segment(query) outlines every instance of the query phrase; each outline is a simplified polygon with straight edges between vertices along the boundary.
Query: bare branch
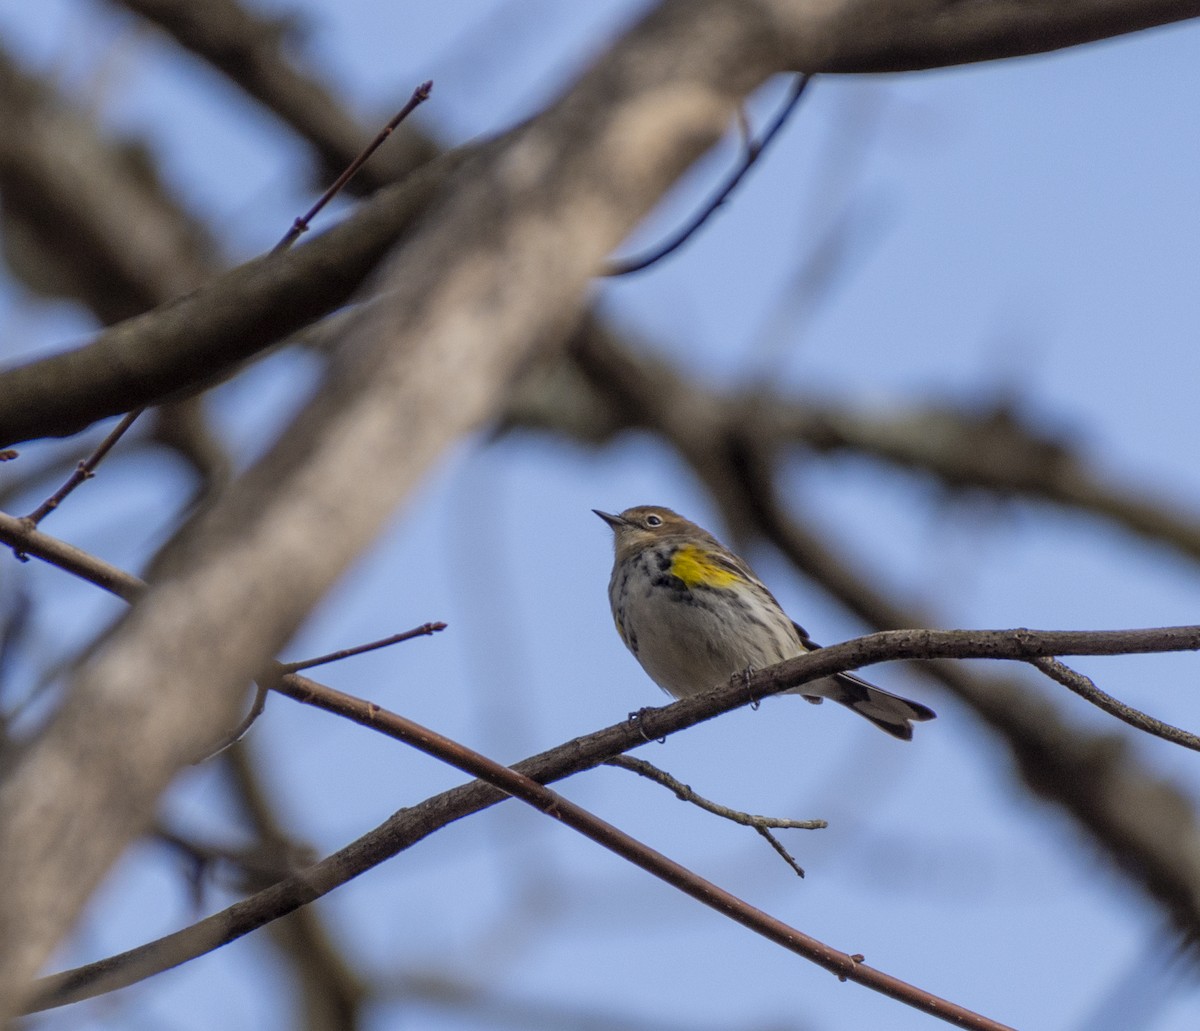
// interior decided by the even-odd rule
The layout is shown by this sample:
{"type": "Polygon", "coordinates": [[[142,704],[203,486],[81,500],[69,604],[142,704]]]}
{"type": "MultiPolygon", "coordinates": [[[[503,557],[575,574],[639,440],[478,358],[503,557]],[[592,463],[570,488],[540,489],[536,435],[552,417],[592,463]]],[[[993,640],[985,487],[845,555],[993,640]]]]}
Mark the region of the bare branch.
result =
{"type": "MultiPolygon", "coordinates": [[[[278,20],[263,15],[234,0],[208,0],[200,5],[189,0],[113,0],[168,32],[180,45],[206,61],[311,143],[329,174],[336,175],[357,154],[370,128],[360,125],[329,88],[309,74],[295,67],[283,52],[288,29],[278,20]]],[[[406,131],[362,170],[355,182],[366,181],[374,190],[389,184],[435,156],[435,147],[416,132],[406,131]]]]}
{"type": "Polygon", "coordinates": [[[0,543],[9,546],[18,557],[33,555],[107,591],[129,602],[133,602],[146,588],[144,581],[84,551],[34,528],[19,518],[0,512],[0,543]]]}
{"type": "MultiPolygon", "coordinates": [[[[40,981],[38,1007],[63,1005],[125,986],[211,950],[290,912],[408,847],[440,826],[493,804],[502,798],[479,782],[442,794],[411,808],[303,874],[296,881],[279,884],[189,928],[124,954],[40,981]],[[397,821],[413,821],[403,833],[397,821]]],[[[540,782],[558,779],[594,766],[645,742],[647,722],[654,736],[664,736],[721,712],[857,664],[863,648],[879,662],[891,657],[898,646],[912,647],[908,632],[893,632],[832,646],[755,675],[747,684],[741,676],[709,695],[642,712],[636,725],[628,721],[579,739],[512,767],[540,782]],[[716,710],[694,702],[717,700],[716,710]]],[[[988,632],[921,631],[932,654],[967,654],[995,658],[1011,650],[1007,657],[1029,659],[1028,651],[1081,649],[1111,654],[1119,634],[1135,652],[1159,645],[1200,647],[1200,627],[1144,631],[1047,634],[1030,631],[988,632]]],[[[80,552],[64,552],[60,543],[8,516],[0,516],[0,534],[14,531],[21,534],[20,544],[41,557],[102,586],[116,582],[133,598],[144,584],[80,552]]],[[[372,703],[351,698],[303,677],[289,676],[276,681],[273,687],[299,700],[341,713],[374,728],[394,718],[372,703]]],[[[453,741],[444,755],[438,737],[403,720],[393,725],[394,735],[449,761],[462,757],[453,741]]],[[[796,821],[774,821],[742,814],[752,826],[757,819],[772,825],[800,826],[796,821]]],[[[757,829],[794,865],[763,825],[757,829]]],[[[490,766],[469,769],[487,774],[490,766]]]]}
{"type": "Polygon", "coordinates": [[[375,137],[354,159],[306,213],[294,221],[293,225],[271,252],[276,253],[289,249],[309,227],[312,219],[344,188],[363,165],[389,137],[394,131],[418,106],[429,98],[433,85],[432,81],[426,81],[417,87],[406,104],[380,131],[375,137]]]}
{"type": "Polygon", "coordinates": [[[345,221],[302,246],[279,255],[256,259],[213,278],[196,292],[112,327],[88,344],[0,372],[0,390],[6,401],[0,412],[0,439],[9,444],[44,436],[67,436],[100,419],[156,403],[183,392],[213,385],[268,348],[348,301],[398,238],[415,225],[453,169],[466,159],[462,150],[424,167],[404,182],[380,192],[345,221]]]}
{"type": "Polygon", "coordinates": [[[743,826],[782,829],[824,829],[828,827],[827,821],[820,819],[798,820],[749,814],[714,802],[698,794],[690,787],[654,765],[642,759],[621,755],[607,760],[604,764],[628,770],[668,788],[681,800],[691,803],[708,812],[743,826]]]}
{"type": "Polygon", "coordinates": [[[739,165],[726,181],[682,229],[644,255],[610,261],[601,274],[608,277],[618,277],[641,271],[657,263],[677,250],[701,228],[725,203],[785,124],[797,106],[811,80],[810,76],[800,75],[781,108],[758,141],[749,136],[748,127],[744,126],[745,142],[745,153],[739,165]]]}
{"type": "MultiPolygon", "coordinates": [[[[0,374],[0,388],[8,402],[0,414],[0,447],[37,437],[74,433],[94,420],[156,402],[166,395],[208,382],[344,302],[391,242],[412,223],[407,209],[395,224],[396,213],[381,205],[390,219],[354,218],[355,231],[335,238],[348,252],[341,261],[331,257],[334,239],[320,249],[324,259],[269,265],[269,276],[258,262],[215,281],[199,303],[192,296],[120,333],[115,329],[90,346],[0,374]],[[367,243],[354,239],[362,233],[372,237],[367,243]]],[[[945,0],[898,0],[866,6],[842,0],[818,11],[792,0],[757,0],[756,4],[717,0],[668,0],[648,20],[676,33],[681,19],[692,19],[743,48],[737,69],[701,64],[696,73],[719,91],[741,94],[770,74],[789,70],[859,72],[933,67],[1055,49],[1200,15],[1200,0],[1085,0],[1068,5],[1030,5],[1019,0],[998,0],[986,5],[945,4],[945,0]]],[[[447,173],[443,167],[434,178],[418,172],[423,191],[411,181],[402,196],[422,206],[447,173]]],[[[175,3],[169,5],[176,17],[184,15],[175,3]]],[[[670,48],[682,35],[667,40],[670,48]]]]}
{"type": "Polygon", "coordinates": [[[55,510],[78,486],[95,475],[96,468],[142,413],[145,409],[138,409],[123,417],[86,460],[79,462],[72,474],[57,490],[32,512],[23,518],[35,528],[48,514],[55,510]]]}
{"type": "Polygon", "coordinates": [[[621,754],[607,760],[604,764],[629,770],[668,788],[681,800],[691,803],[708,812],[741,825],[752,827],[769,842],[774,849],[802,879],[806,873],[795,859],[771,833],[771,829],[823,829],[829,826],[827,821],[818,819],[803,821],[749,814],[714,802],[699,795],[693,789],[647,761],[621,754]]]}
{"type": "Polygon", "coordinates": [[[1069,688],[1078,695],[1107,713],[1140,730],[1190,749],[1200,751],[1200,737],[1157,719],[1121,702],[1098,688],[1090,678],[1072,669],[1053,657],[1040,657],[1029,662],[1055,681],[1069,688]]]}
{"type": "Polygon", "coordinates": [[[198,765],[208,761],[242,739],[265,709],[267,696],[275,678],[283,674],[292,673],[340,660],[422,636],[428,636],[445,629],[446,623],[425,623],[417,628],[366,644],[298,662],[272,664],[270,678],[260,678],[256,685],[253,702],[238,725],[223,736],[217,744],[206,749],[192,764],[198,765]]]}
{"type": "Polygon", "coordinates": [[[430,636],[447,628],[445,622],[427,622],[416,628],[365,644],[337,651],[310,659],[279,664],[279,673],[295,673],[321,665],[334,662],[423,636],[430,636]]]}
{"type": "MultiPolygon", "coordinates": [[[[405,809],[357,841],[297,875],[188,928],[129,952],[39,981],[37,1008],[62,1005],[129,985],[220,946],[290,912],[404,850],[442,826],[501,801],[504,796],[488,783],[475,781],[405,809]]],[[[665,736],[752,701],[825,675],[857,666],[865,654],[884,660],[915,647],[924,653],[998,657],[1000,651],[1011,651],[1010,658],[1023,658],[1030,649],[1079,648],[1108,654],[1117,632],[1065,632],[1061,633],[920,631],[883,633],[826,648],[753,675],[748,686],[740,676],[715,691],[641,714],[654,736],[665,736]],[[925,639],[919,644],[909,637],[915,632],[925,639]]],[[[294,674],[281,680],[276,689],[296,699],[341,714],[474,772],[488,772],[490,765],[465,766],[476,761],[466,749],[373,704],[347,695],[294,674]]],[[[645,744],[642,728],[624,721],[516,764],[512,769],[538,782],[554,781],[600,764],[613,755],[645,744]]],[[[1180,644],[1189,638],[1192,647],[1200,647],[1200,627],[1124,632],[1134,650],[1150,646],[1151,642],[1180,644]]]]}
{"type": "MultiPolygon", "coordinates": [[[[283,678],[278,689],[293,698],[347,718],[414,747],[468,773],[485,778],[489,784],[547,814],[697,900],[794,953],[836,974],[840,979],[851,980],[961,1027],[1002,1031],[1005,1026],[863,964],[860,959],[834,949],[759,910],[581,808],[515,768],[506,767],[461,744],[376,705],[313,682],[295,674],[283,678]]],[[[326,864],[319,863],[301,872],[298,878],[314,889],[321,879],[315,871],[326,864]]],[[[77,985],[82,971],[57,976],[77,985]]],[[[579,751],[584,738],[562,747],[579,751]]],[[[130,954],[103,962],[123,965],[130,954]]],[[[110,990],[118,985],[111,983],[101,990],[110,990]]]]}

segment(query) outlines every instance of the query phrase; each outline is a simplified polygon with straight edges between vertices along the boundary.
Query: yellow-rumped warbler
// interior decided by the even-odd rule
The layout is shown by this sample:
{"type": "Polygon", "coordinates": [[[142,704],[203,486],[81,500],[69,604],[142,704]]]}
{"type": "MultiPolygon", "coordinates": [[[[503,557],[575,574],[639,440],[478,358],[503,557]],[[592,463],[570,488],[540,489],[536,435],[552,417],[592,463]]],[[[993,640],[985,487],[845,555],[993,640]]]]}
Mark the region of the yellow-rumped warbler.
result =
{"type": "MultiPolygon", "coordinates": [[[[677,699],[717,687],[736,673],[760,669],[819,648],[802,627],[790,620],[771,593],[745,563],[702,528],[664,507],[638,506],[616,515],[592,510],[613,529],[615,560],[608,590],[617,632],[652,680],[677,699]]],[[[825,697],[846,706],[896,738],[912,740],[912,721],[932,720],[936,714],[928,707],[882,690],[849,672],[805,684],[794,692],[817,704],[825,697]]]]}

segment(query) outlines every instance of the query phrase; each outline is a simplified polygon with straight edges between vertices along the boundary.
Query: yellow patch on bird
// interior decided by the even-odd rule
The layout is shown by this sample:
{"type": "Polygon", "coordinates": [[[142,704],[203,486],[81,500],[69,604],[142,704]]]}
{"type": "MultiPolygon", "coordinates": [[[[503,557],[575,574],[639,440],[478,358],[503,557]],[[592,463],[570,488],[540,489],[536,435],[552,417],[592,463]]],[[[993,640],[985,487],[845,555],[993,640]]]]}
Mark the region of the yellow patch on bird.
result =
{"type": "Polygon", "coordinates": [[[706,550],[693,545],[684,545],[675,552],[671,562],[670,573],[682,581],[689,588],[700,587],[723,588],[739,583],[742,578],[725,565],[715,562],[706,550]]]}

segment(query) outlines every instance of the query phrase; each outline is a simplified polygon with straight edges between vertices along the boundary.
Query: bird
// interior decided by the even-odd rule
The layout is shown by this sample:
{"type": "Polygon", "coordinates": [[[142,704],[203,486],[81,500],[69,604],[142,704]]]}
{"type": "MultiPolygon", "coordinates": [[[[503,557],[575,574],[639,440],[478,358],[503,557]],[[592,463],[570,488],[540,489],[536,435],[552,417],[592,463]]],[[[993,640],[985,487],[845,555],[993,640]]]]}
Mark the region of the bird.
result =
{"type": "MultiPolygon", "coordinates": [[[[820,648],[800,625],[791,620],[750,567],[709,532],[666,507],[642,504],[615,514],[592,509],[613,531],[614,561],[609,587],[610,606],[619,636],[650,678],[671,697],[682,698],[701,693],[728,681],[733,675],[764,668],[820,648]]],[[[853,673],[843,672],[805,684],[791,691],[816,704],[826,697],[846,707],[894,737],[911,741],[914,723],[936,718],[929,707],[879,688],[853,673]]]]}

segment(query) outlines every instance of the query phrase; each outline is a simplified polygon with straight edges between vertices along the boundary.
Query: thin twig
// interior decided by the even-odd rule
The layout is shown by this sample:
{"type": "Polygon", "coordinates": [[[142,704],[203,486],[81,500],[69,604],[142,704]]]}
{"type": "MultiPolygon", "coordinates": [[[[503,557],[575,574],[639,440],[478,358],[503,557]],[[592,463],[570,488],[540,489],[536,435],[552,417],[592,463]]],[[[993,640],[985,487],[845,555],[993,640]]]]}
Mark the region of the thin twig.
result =
{"type": "Polygon", "coordinates": [[[404,107],[387,123],[367,146],[347,167],[308,212],[296,219],[288,232],[272,250],[273,254],[287,250],[309,227],[311,221],[343,188],[359,169],[405,119],[431,95],[433,80],[428,80],[417,87],[404,107]]]}
{"type": "Polygon", "coordinates": [[[1031,664],[1056,681],[1105,712],[1138,729],[1189,749],[1200,751],[1200,736],[1168,724],[1122,702],[1098,688],[1091,679],[1052,657],[1040,657],[1029,660],[1031,664]]]}
{"type": "Polygon", "coordinates": [[[330,653],[310,659],[280,664],[277,670],[282,674],[294,673],[321,665],[334,662],[406,641],[421,636],[428,636],[446,629],[447,623],[438,621],[425,623],[418,627],[376,641],[330,653]]]}
{"type": "Polygon", "coordinates": [[[46,516],[52,512],[81,484],[95,475],[96,468],[109,452],[145,410],[145,408],[139,408],[126,414],[86,460],[81,461],[64,484],[32,512],[22,519],[35,528],[46,516]]]}
{"type": "MultiPolygon", "coordinates": [[[[416,628],[386,638],[303,661],[272,665],[270,676],[273,680],[281,676],[329,663],[412,639],[419,636],[428,636],[445,629],[447,625],[443,622],[428,622],[416,628]]],[[[264,711],[267,697],[274,684],[263,679],[257,684],[254,701],[244,718],[217,743],[200,756],[192,761],[192,765],[200,765],[210,760],[240,740],[264,711]]]]}
{"type": "Polygon", "coordinates": [[[283,839],[270,842],[259,842],[249,846],[235,846],[203,842],[161,825],[156,825],[151,832],[154,838],[192,861],[196,867],[209,868],[221,862],[240,869],[249,881],[257,885],[271,884],[287,876],[294,875],[317,859],[319,854],[310,846],[283,839]]]}
{"type": "Polygon", "coordinates": [[[604,764],[628,770],[669,789],[681,800],[692,804],[712,814],[740,825],[752,827],[761,834],[795,871],[801,877],[805,876],[804,871],[777,839],[770,833],[770,829],[825,829],[829,824],[824,820],[795,820],[751,814],[716,803],[696,793],[692,788],[645,760],[625,755],[619,755],[606,760],[604,764]]]}
{"type": "Polygon", "coordinates": [[[757,142],[750,138],[744,114],[738,117],[746,143],[746,150],[739,166],[693,219],[674,235],[654,249],[638,257],[610,261],[600,275],[610,277],[621,276],[644,270],[677,250],[708,221],[725,202],[781,129],[797,106],[812,77],[801,73],[797,78],[789,95],[779,112],[757,142]]]}
{"type": "Polygon", "coordinates": [[[780,856],[796,873],[801,878],[805,878],[805,871],[769,829],[764,826],[755,826],[754,828],[772,847],[780,856]]]}
{"type": "Polygon", "coordinates": [[[243,719],[216,743],[199,756],[189,761],[191,765],[201,765],[211,760],[242,739],[264,710],[270,687],[261,681],[255,685],[255,698],[243,719]]]}

